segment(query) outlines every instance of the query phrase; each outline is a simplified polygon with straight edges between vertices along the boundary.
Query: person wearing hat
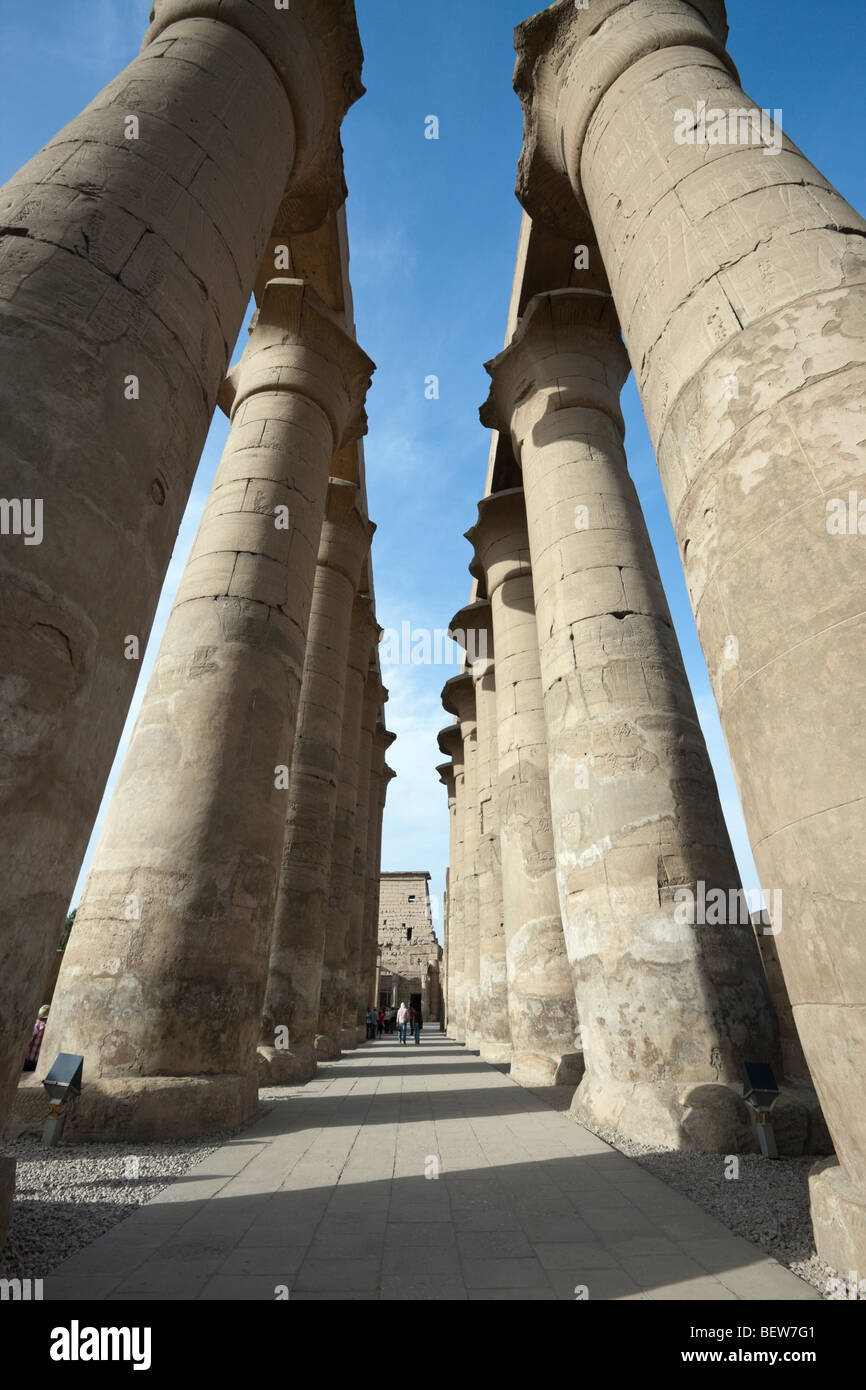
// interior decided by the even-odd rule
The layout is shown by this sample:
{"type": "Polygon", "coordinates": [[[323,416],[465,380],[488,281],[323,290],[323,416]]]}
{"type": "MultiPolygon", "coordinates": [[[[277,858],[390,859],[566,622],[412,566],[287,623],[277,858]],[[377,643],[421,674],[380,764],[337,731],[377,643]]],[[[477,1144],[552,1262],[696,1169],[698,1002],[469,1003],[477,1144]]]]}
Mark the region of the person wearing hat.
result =
{"type": "Polygon", "coordinates": [[[49,1013],[49,1005],[43,1005],[39,1010],[37,1020],[35,1024],[26,1058],[23,1067],[23,1071],[35,1071],[49,1013]]]}

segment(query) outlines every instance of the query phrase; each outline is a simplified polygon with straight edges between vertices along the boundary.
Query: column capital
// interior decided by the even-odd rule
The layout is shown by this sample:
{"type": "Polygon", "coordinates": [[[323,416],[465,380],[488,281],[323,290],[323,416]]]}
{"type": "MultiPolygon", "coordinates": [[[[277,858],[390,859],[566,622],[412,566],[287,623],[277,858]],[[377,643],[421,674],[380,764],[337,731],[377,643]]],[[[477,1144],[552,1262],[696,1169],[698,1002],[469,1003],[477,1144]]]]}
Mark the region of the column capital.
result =
{"type": "Polygon", "coordinates": [[[576,9],[574,0],[560,0],[520,24],[515,31],[516,62],[513,84],[522,104],[524,117],[524,141],[517,174],[516,196],[530,215],[560,234],[582,240],[589,221],[580,183],[580,156],[588,127],[605,94],[631,65],[658,49],[679,46],[705,49],[723,62],[736,78],[736,69],[724,49],[728,31],[724,0],[592,0],[587,9],[576,9]]]}
{"type": "Polygon", "coordinates": [[[439,776],[440,782],[448,789],[449,806],[455,793],[455,773],[453,763],[450,761],[437,765],[435,769],[439,776]]]}
{"type": "Polygon", "coordinates": [[[494,639],[491,604],[486,597],[466,605],[454,615],[449,626],[448,636],[467,653],[467,660],[476,679],[492,668],[494,663],[494,639]]]}
{"type": "Polygon", "coordinates": [[[346,110],[365,93],[361,78],[363,55],[353,0],[310,0],[277,8],[273,0],[154,0],[143,49],[154,42],[169,26],[184,21],[202,19],[223,22],[246,36],[268,59],[284,87],[295,122],[296,155],[274,226],[278,233],[303,232],[321,226],[329,211],[346,201],[340,128],[346,110]]]}
{"type": "Polygon", "coordinates": [[[476,719],[475,687],[471,672],[466,671],[449,679],[443,687],[441,694],[442,704],[446,711],[456,716],[460,722],[461,735],[465,737],[468,725],[474,726],[476,719]]]}
{"type": "Polygon", "coordinates": [[[440,750],[445,756],[451,758],[455,776],[462,770],[464,758],[463,749],[463,736],[459,724],[453,723],[440,730],[437,736],[437,743],[440,750]]]}
{"type": "Polygon", "coordinates": [[[482,499],[478,505],[478,522],[464,534],[474,547],[476,570],[470,565],[470,572],[482,572],[489,598],[501,584],[510,579],[531,575],[531,566],[524,495],[523,488],[512,488],[493,493],[482,499]]]}
{"type": "Polygon", "coordinates": [[[329,308],[311,286],[304,281],[277,276],[267,282],[260,305],[251,319],[249,341],[239,362],[229,373],[220,396],[220,404],[232,419],[242,401],[261,391],[301,391],[328,416],[334,435],[334,452],[366,433],[367,424],[364,403],[375,365],[340,321],[340,316],[329,308]]]}
{"type": "Polygon", "coordinates": [[[317,563],[343,574],[356,591],[360,582],[363,561],[369,550],[376,526],[360,513],[361,492],[357,485],[331,476],[328,483],[326,506],[318,552],[317,563]]]}
{"type": "Polygon", "coordinates": [[[534,421],[559,409],[582,408],[604,411],[624,438],[625,428],[619,400],[630,366],[612,296],[595,289],[564,289],[536,295],[526,307],[508,347],[484,365],[491,378],[491,392],[479,414],[483,425],[511,434],[519,463],[519,440],[514,436],[513,417],[518,409],[528,403],[534,421]]]}

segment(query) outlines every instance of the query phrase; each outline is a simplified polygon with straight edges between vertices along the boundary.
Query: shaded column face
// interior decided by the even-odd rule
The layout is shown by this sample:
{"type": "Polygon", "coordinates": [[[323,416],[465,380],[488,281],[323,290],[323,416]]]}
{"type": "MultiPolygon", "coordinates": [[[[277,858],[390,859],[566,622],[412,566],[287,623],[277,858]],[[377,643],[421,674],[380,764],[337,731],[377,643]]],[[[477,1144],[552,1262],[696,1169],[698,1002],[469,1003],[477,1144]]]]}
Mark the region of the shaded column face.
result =
{"type": "Polygon", "coordinates": [[[302,281],[270,282],[244,355],[230,382],[234,393],[230,434],[173,608],[100,839],[52,1007],[49,1048],[84,1054],[91,1080],[82,1106],[98,1129],[150,1123],[152,1098],[165,1078],[175,1078],[159,1109],[163,1133],[220,1127],[255,1107],[255,1062],[289,789],[289,769],[310,604],[331,458],[347,434],[355,438],[363,426],[362,404],[373,365],[302,281]]]}
{"type": "MultiPolygon", "coordinates": [[[[379,898],[383,817],[388,783],[394,774],[385,764],[385,754],[397,736],[385,729],[381,707],[372,742],[368,811],[369,825],[367,863],[367,888],[365,905],[364,944],[361,991],[364,1007],[378,1005],[377,975],[379,898]]],[[[382,703],[387,702],[387,691],[381,686],[382,703]]]]}
{"type": "Polygon", "coordinates": [[[229,16],[227,6],[187,3],[169,29],[154,21],[140,55],[0,190],[0,398],[3,492],[20,507],[25,532],[4,538],[0,563],[0,719],[6,732],[0,754],[0,859],[11,931],[3,942],[0,993],[0,1115],[15,1083],[45,978],[120,736],[171,553],[213,410],[275,216],[282,205],[289,219],[313,208],[320,221],[322,189],[344,197],[337,127],[347,106],[360,94],[360,50],[349,7],[335,2],[330,19],[322,6],[287,15],[261,3],[229,16]],[[291,58],[302,49],[308,55],[302,67],[291,58]]]}
{"type": "Polygon", "coordinates": [[[453,764],[450,760],[437,766],[436,770],[439,775],[440,781],[446,788],[449,820],[449,863],[446,869],[446,884],[443,905],[443,1006],[445,1010],[445,1024],[450,1029],[454,1009],[453,990],[453,972],[451,964],[452,935],[451,930],[451,889],[458,846],[456,819],[456,802],[455,773],[453,764]]]}
{"type": "Polygon", "coordinates": [[[490,364],[495,414],[512,436],[524,479],[548,745],[550,788],[560,905],[581,1020],[586,1072],[575,1099],[575,1115],[645,1142],[702,1150],[752,1148],[751,1124],[742,1093],[743,1062],[759,1055],[780,1064],[775,1019],[706,749],[638,498],[627,470],[618,397],[629,367],[611,300],[603,293],[565,290],[532,299],[508,348],[490,364]],[[723,902],[724,912],[700,913],[705,902],[723,902]]]}
{"type": "Polygon", "coordinates": [[[365,680],[375,642],[375,626],[371,616],[369,595],[359,595],[354,604],[347,666],[335,818],[328,897],[328,908],[318,1028],[315,1045],[320,1059],[339,1057],[341,1046],[353,1045],[343,1033],[343,1019],[348,989],[359,754],[365,680]]]}
{"type": "Polygon", "coordinates": [[[466,672],[449,680],[443,689],[442,698],[445,709],[457,717],[463,748],[462,833],[461,856],[461,902],[463,941],[462,959],[463,965],[461,981],[457,985],[456,1006],[463,1023],[466,1044],[474,1048],[478,1046],[480,997],[479,890],[477,855],[480,841],[478,797],[479,747],[475,703],[475,690],[471,672],[466,672]]]}
{"type": "Polygon", "coordinates": [[[311,1077],[316,1069],[315,1039],[318,1021],[345,695],[353,605],[373,528],[358,510],[359,490],[355,485],[331,477],[318,555],[291,768],[291,775],[259,1051],[259,1072],[261,1084],[295,1084],[311,1077]]]}
{"type": "Polygon", "coordinates": [[[477,883],[479,954],[477,1022],[474,1043],[485,1061],[506,1063],[512,1055],[508,1006],[506,954],[497,796],[498,768],[498,746],[493,632],[490,602],[485,599],[469,605],[456,614],[451,623],[451,636],[463,646],[472,665],[477,723],[477,823],[478,839],[475,854],[477,883]]]}
{"type": "Polygon", "coordinates": [[[464,980],[465,950],[463,896],[465,814],[465,771],[463,739],[458,724],[446,726],[438,735],[438,744],[441,751],[451,759],[453,790],[449,787],[449,807],[452,811],[451,832],[448,917],[449,927],[448,952],[448,986],[449,1034],[458,1042],[465,1042],[465,985],[464,980]]]}
{"type": "Polygon", "coordinates": [[[557,894],[547,766],[546,736],[523,490],[511,489],[485,498],[479,505],[479,523],[467,533],[485,577],[490,602],[497,665],[498,783],[502,877],[513,1076],[526,1084],[577,1083],[583,1061],[576,1047],[577,1020],[573,984],[566,954],[557,894]]]}
{"type": "Polygon", "coordinates": [[[348,1046],[364,1040],[366,1031],[364,1023],[365,1005],[362,986],[364,951],[365,946],[364,935],[368,872],[368,843],[370,836],[369,806],[371,781],[371,762],[376,721],[382,700],[382,685],[376,668],[371,666],[368,670],[364,688],[361,727],[359,743],[350,927],[347,955],[347,991],[343,1020],[343,1032],[348,1046]]]}
{"type": "MultiPolygon", "coordinates": [[[[866,957],[862,949],[864,879],[859,867],[866,823],[861,787],[864,760],[863,546],[846,504],[864,494],[863,368],[866,359],[864,221],[782,133],[781,126],[743,93],[725,49],[724,8],[702,4],[640,4],[606,16],[596,4],[587,16],[562,3],[518,32],[517,84],[526,105],[528,129],[519,194],[533,217],[557,216],[566,228],[577,198],[592,217],[654,443],[698,627],[762,883],[777,900],[777,944],[803,1046],[842,1165],[862,1194],[866,1181],[866,1116],[846,1100],[859,1089],[866,1044],[866,957]]],[[[865,1236],[835,1247],[822,1217],[819,1251],[847,1268],[866,1262],[865,1236]]]]}

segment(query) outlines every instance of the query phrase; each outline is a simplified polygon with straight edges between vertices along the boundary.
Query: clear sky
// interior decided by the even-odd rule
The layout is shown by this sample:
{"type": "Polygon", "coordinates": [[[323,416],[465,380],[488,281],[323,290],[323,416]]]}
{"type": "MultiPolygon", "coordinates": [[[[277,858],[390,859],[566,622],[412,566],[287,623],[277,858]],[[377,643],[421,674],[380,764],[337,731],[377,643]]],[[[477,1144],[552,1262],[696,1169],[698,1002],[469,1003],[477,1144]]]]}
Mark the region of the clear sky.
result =
{"type": "MultiPolygon", "coordinates": [[[[522,126],[519,102],[511,89],[513,26],[533,11],[521,0],[357,0],[367,92],[343,123],[352,278],[359,342],[379,365],[367,403],[370,425],[366,446],[370,513],[378,527],[373,550],[378,619],[384,628],[442,629],[469,597],[467,530],[484,487],[489,440],[476,415],[488,387],[482,364],[502,347],[520,218],[513,190],[522,126]],[[425,379],[433,373],[441,379],[439,400],[425,399],[425,379]],[[425,140],[425,117],[439,118],[439,140],[425,140]]],[[[861,212],[866,208],[866,85],[863,74],[866,2],[855,0],[728,0],[731,51],[749,97],[759,108],[782,108],[784,130],[861,212]]],[[[78,112],[136,53],[146,26],[150,0],[0,0],[0,180],[5,180],[78,112]]],[[[438,781],[436,733],[447,721],[438,692],[457,666],[385,665],[388,726],[399,736],[388,758],[399,775],[389,788],[382,869],[430,869],[435,903],[440,904],[449,844],[445,791],[438,781]]],[[[629,465],[645,510],[746,888],[758,881],[637,393],[630,378],[624,397],[629,465]]],[[[119,757],[123,751],[227,432],[226,420],[216,413],[167,578],[119,757]]]]}

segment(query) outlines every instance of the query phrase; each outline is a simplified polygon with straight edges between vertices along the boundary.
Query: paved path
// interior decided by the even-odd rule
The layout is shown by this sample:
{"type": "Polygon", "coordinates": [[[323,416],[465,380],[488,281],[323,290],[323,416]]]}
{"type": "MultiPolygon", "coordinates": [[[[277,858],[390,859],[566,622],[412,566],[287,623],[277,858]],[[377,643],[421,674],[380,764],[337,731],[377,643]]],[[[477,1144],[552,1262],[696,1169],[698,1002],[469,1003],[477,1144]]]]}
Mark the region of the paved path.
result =
{"type": "Polygon", "coordinates": [[[264,1093],[274,1106],[255,1123],[85,1250],[76,1253],[44,1282],[47,1299],[413,1299],[575,1299],[579,1285],[591,1299],[809,1300],[819,1297],[808,1285],[631,1161],[458,1044],[428,1030],[420,1047],[385,1038],[328,1063],[308,1085],[264,1093]]]}

